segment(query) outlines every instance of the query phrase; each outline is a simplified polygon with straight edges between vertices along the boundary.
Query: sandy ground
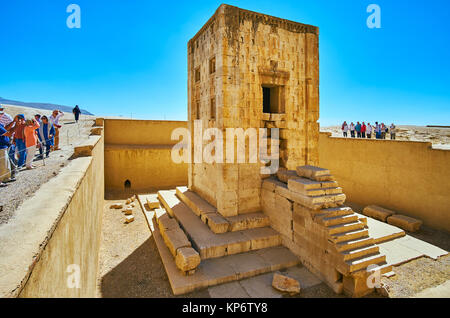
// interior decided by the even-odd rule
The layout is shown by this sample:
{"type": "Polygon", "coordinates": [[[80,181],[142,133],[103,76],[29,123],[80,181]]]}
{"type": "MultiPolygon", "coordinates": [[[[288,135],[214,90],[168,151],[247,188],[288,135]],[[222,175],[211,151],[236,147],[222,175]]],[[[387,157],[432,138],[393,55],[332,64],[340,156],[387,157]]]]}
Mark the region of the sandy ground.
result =
{"type": "MultiPolygon", "coordinates": [[[[120,202],[124,204],[125,200],[105,200],[105,205],[103,217],[99,267],[98,292],[98,297],[109,298],[143,298],[174,297],[172,293],[168,279],[154,241],[138,202],[137,201],[134,210],[135,221],[129,224],[125,224],[125,217],[121,210],[113,210],[108,207],[113,203],[120,202]]],[[[184,295],[182,297],[209,297],[208,291],[205,290],[184,295]]]]}
{"type": "MultiPolygon", "coordinates": [[[[431,128],[420,126],[397,126],[396,140],[415,141],[421,141],[430,142],[433,144],[433,148],[438,149],[450,149],[450,128],[431,128]]],[[[333,137],[342,137],[342,131],[340,126],[331,126],[329,127],[321,127],[320,130],[322,132],[331,132],[333,137]]],[[[390,139],[389,133],[386,137],[386,139],[390,139]]]]}
{"type": "MultiPolygon", "coordinates": [[[[32,196],[34,192],[38,190],[40,186],[59,173],[59,172],[68,162],[73,153],[74,146],[82,142],[89,136],[94,117],[90,116],[82,116],[80,121],[76,124],[72,114],[66,113],[61,122],[63,127],[60,130],[60,150],[52,152],[48,159],[36,161],[33,164],[36,168],[32,170],[21,169],[16,175],[17,182],[8,183],[8,187],[0,188],[0,224],[7,223],[10,218],[14,216],[14,211],[19,207],[22,202],[32,196]]],[[[25,118],[31,118],[37,113],[49,115],[49,111],[23,107],[5,106],[5,112],[13,116],[17,114],[25,114],[25,118]]],[[[40,153],[36,150],[36,154],[40,153]]]]}

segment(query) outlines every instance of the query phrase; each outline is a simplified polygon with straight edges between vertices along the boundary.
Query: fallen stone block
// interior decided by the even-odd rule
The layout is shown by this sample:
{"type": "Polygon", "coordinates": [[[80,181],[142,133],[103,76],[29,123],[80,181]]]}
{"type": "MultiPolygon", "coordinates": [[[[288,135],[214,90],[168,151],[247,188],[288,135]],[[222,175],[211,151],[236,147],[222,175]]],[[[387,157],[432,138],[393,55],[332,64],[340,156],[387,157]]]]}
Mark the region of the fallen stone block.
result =
{"type": "Polygon", "coordinates": [[[121,211],[125,213],[125,215],[132,215],[133,211],[133,209],[131,208],[127,208],[121,211]]]}
{"type": "Polygon", "coordinates": [[[363,213],[365,215],[381,221],[386,222],[387,218],[397,213],[395,212],[375,205],[371,205],[364,208],[363,213]]]}
{"type": "Polygon", "coordinates": [[[175,258],[176,266],[183,272],[187,274],[193,270],[195,270],[198,266],[200,264],[201,260],[199,253],[196,251],[191,247],[185,247],[177,249],[177,254],[175,258]]]}
{"type": "MultiPolygon", "coordinates": [[[[329,170],[314,166],[307,165],[305,166],[301,166],[297,167],[296,172],[298,176],[307,178],[311,179],[319,177],[327,176],[331,175],[329,170]]],[[[328,180],[322,180],[325,181],[330,181],[328,180]]]]}
{"type": "Polygon", "coordinates": [[[150,196],[146,198],[147,204],[150,210],[156,209],[160,208],[160,203],[156,195],[154,196],[150,196]]]}
{"type": "Polygon", "coordinates": [[[133,215],[128,215],[127,217],[126,215],[125,223],[128,223],[126,224],[133,222],[135,220],[133,215]]]}
{"type": "Polygon", "coordinates": [[[292,295],[300,293],[300,283],[296,280],[292,278],[276,273],[275,273],[273,278],[272,285],[275,289],[279,290],[279,291],[288,293],[292,295]]]}
{"type": "Polygon", "coordinates": [[[292,170],[282,169],[280,168],[277,172],[277,176],[279,180],[285,183],[288,183],[288,180],[298,178],[296,171],[292,170]]]}
{"type": "Polygon", "coordinates": [[[403,215],[398,214],[387,217],[387,222],[392,225],[399,227],[404,230],[411,232],[415,232],[418,231],[423,223],[421,220],[416,219],[403,215]]]}
{"type": "Polygon", "coordinates": [[[188,247],[192,247],[191,243],[182,229],[178,227],[178,228],[166,231],[161,233],[162,236],[164,241],[165,241],[166,245],[174,257],[176,257],[178,248],[188,247]]]}
{"type": "Polygon", "coordinates": [[[123,204],[121,203],[114,203],[116,204],[112,204],[110,207],[110,209],[123,209],[123,204]]]}

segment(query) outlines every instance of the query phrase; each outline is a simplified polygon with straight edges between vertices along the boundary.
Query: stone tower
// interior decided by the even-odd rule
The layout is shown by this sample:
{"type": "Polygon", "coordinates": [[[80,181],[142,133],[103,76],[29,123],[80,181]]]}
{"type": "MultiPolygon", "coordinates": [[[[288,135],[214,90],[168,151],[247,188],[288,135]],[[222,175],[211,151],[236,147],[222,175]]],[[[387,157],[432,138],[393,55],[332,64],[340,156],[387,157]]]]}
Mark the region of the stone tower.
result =
{"type": "MultiPolygon", "coordinates": [[[[200,120],[203,128],[214,127],[222,131],[225,139],[227,128],[279,128],[279,165],[290,170],[305,164],[318,165],[319,103],[319,77],[318,28],[313,26],[290,21],[222,4],[215,13],[194,37],[188,42],[188,106],[189,128],[193,137],[194,121],[200,120]]],[[[223,216],[231,216],[239,214],[261,211],[261,179],[266,176],[260,174],[261,163],[256,163],[189,163],[189,188],[199,194],[217,208],[223,216]]],[[[191,155],[194,156],[194,143],[191,142],[191,155]]]]}

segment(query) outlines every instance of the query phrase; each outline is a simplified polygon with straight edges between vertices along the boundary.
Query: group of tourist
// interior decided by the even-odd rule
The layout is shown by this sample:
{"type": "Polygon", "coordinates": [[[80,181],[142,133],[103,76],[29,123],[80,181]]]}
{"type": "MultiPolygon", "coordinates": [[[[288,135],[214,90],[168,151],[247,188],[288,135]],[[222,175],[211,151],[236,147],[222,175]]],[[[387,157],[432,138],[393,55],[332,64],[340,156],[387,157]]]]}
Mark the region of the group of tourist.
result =
{"type": "MultiPolygon", "coordinates": [[[[10,182],[16,181],[16,174],[20,168],[33,169],[32,161],[49,157],[51,151],[60,150],[59,145],[59,134],[61,127],[60,120],[65,114],[59,110],[54,110],[50,116],[37,114],[32,118],[27,118],[22,114],[18,114],[13,118],[8,114],[4,112],[4,106],[0,105],[0,187],[5,187],[10,182]],[[37,148],[39,151],[39,155],[35,157],[37,148]]],[[[77,105],[73,110],[74,115],[77,123],[81,112],[77,105]]]]}
{"type": "Polygon", "coordinates": [[[395,141],[396,137],[396,126],[392,123],[389,128],[383,123],[375,122],[375,125],[371,125],[370,123],[365,124],[365,122],[360,123],[358,120],[356,126],[352,121],[349,126],[345,120],[342,125],[341,129],[343,133],[343,137],[348,137],[348,133],[350,130],[350,138],[366,138],[371,139],[374,134],[376,139],[386,139],[386,135],[390,132],[390,139],[395,141]]]}

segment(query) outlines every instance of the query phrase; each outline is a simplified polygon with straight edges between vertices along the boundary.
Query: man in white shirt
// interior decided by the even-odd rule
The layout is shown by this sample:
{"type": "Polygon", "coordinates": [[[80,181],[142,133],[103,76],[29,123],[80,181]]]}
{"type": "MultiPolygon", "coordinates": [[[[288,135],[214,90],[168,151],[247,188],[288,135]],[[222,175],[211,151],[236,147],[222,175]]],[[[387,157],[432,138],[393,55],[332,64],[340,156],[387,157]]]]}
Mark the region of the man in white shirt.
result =
{"type": "Polygon", "coordinates": [[[54,110],[52,114],[49,118],[50,123],[54,126],[55,131],[54,142],[53,150],[60,150],[59,145],[59,129],[62,127],[59,122],[60,118],[64,116],[64,113],[59,110],[54,110]]]}
{"type": "Polygon", "coordinates": [[[371,139],[371,136],[373,128],[371,124],[369,123],[368,122],[366,129],[366,134],[368,139],[371,139]]]}
{"type": "Polygon", "coordinates": [[[350,125],[350,129],[351,137],[354,138],[355,138],[355,126],[353,122],[352,121],[350,125]]]}

